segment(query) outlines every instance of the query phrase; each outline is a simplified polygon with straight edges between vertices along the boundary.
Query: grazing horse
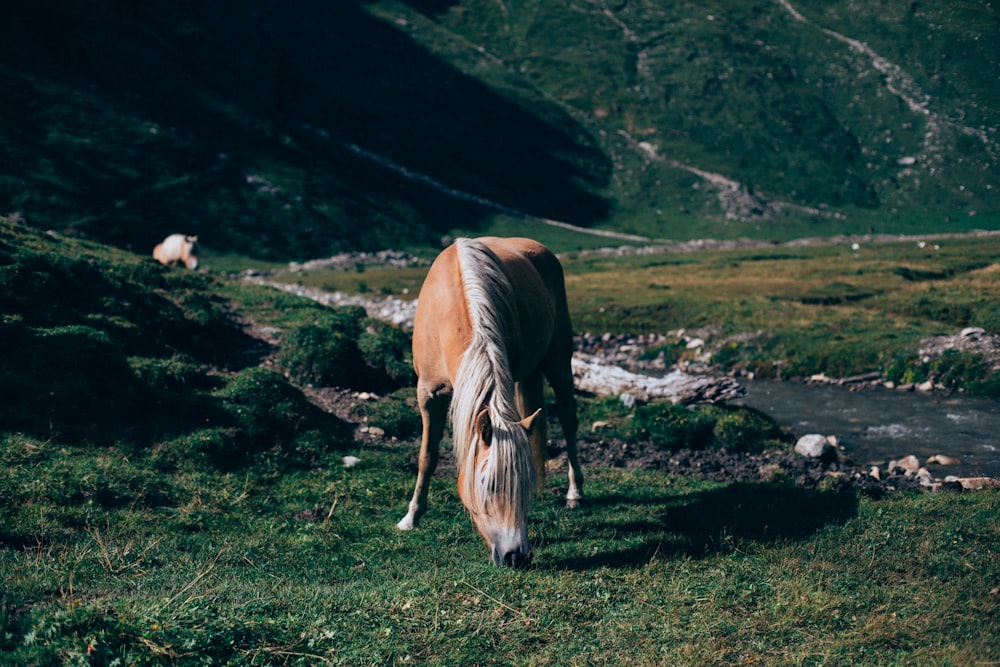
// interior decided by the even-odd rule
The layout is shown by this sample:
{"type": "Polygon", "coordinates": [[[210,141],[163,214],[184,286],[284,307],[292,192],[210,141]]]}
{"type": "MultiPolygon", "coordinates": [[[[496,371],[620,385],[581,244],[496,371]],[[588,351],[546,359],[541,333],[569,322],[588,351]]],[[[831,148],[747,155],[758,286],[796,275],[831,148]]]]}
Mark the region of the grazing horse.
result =
{"type": "Polygon", "coordinates": [[[182,263],[189,269],[193,270],[198,268],[197,245],[198,237],[181,234],[172,234],[165,238],[162,243],[156,245],[153,251],[153,258],[167,266],[175,266],[182,263]]]}
{"type": "Polygon", "coordinates": [[[405,517],[397,525],[401,530],[413,529],[426,509],[428,485],[438,461],[439,447],[450,406],[453,448],[458,470],[458,489],[462,502],[489,547],[494,565],[522,566],[530,562],[531,550],[526,524],[529,499],[545,473],[546,421],[544,415],[543,375],[548,381],[557,400],[557,413],[565,436],[569,463],[567,505],[574,508],[582,498],[583,477],[576,450],[577,420],[571,366],[573,341],[561,264],[546,247],[528,238],[459,239],[441,253],[430,268],[419,295],[413,330],[413,359],[417,377],[417,397],[423,424],[416,487],[405,517]]]}

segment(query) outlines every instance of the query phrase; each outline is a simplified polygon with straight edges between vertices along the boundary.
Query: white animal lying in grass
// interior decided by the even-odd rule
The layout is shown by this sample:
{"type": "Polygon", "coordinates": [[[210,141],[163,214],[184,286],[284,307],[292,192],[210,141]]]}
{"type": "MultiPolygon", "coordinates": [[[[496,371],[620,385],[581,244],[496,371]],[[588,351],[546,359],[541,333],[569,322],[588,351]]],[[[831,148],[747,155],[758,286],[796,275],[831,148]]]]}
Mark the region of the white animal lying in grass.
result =
{"type": "Polygon", "coordinates": [[[189,269],[196,270],[198,266],[197,247],[198,236],[189,236],[182,234],[171,234],[153,249],[153,257],[164,265],[175,266],[182,263],[189,269]]]}

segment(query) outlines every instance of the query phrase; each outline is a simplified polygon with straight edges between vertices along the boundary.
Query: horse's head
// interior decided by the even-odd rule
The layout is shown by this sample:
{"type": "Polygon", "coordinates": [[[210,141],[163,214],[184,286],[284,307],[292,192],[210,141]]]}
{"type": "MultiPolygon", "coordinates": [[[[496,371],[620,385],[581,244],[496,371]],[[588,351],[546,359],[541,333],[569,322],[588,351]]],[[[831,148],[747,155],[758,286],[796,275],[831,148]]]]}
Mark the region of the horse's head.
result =
{"type": "Polygon", "coordinates": [[[489,546],[494,565],[524,567],[531,561],[531,548],[527,532],[527,509],[536,480],[528,434],[540,410],[518,422],[493,421],[489,409],[484,409],[476,416],[469,458],[465,466],[460,466],[459,479],[459,490],[463,503],[472,516],[474,524],[489,546]]]}

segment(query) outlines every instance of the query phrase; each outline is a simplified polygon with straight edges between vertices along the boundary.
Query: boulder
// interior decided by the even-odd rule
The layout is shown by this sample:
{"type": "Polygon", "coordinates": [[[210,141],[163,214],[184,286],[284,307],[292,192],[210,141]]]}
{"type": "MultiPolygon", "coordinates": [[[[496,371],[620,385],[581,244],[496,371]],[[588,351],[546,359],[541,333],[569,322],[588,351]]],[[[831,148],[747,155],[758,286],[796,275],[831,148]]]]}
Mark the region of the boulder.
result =
{"type": "Polygon", "coordinates": [[[794,447],[795,452],[807,458],[824,458],[835,452],[835,449],[826,436],[818,434],[808,434],[799,438],[794,447]]]}

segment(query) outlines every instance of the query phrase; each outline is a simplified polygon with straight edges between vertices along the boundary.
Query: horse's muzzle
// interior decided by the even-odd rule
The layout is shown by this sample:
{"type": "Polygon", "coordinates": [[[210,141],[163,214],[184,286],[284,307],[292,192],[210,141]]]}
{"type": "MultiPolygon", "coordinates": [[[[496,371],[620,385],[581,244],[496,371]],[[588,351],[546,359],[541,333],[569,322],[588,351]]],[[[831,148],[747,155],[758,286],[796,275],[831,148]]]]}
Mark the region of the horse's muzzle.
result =
{"type": "Polygon", "coordinates": [[[492,555],[492,561],[495,566],[499,566],[519,568],[526,568],[530,563],[533,556],[533,552],[530,548],[526,552],[519,549],[509,551],[501,555],[498,549],[494,547],[492,555]]]}

